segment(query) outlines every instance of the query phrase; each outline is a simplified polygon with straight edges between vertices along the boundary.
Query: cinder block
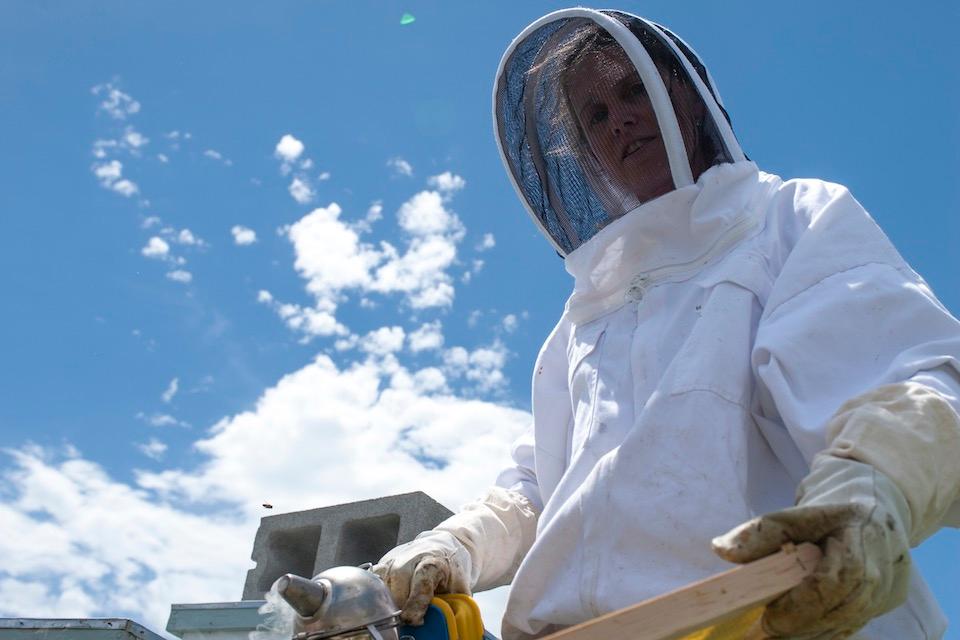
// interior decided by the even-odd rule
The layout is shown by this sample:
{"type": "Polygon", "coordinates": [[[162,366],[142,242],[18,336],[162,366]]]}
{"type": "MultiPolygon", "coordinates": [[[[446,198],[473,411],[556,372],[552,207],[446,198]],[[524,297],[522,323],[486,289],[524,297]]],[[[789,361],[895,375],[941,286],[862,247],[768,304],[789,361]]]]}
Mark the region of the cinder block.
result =
{"type": "Polygon", "coordinates": [[[433,527],[453,513],[421,491],[309,510],[263,517],[257,532],[251,557],[258,565],[247,573],[242,600],[260,600],[277,578],[288,572],[307,577],[311,577],[330,567],[375,562],[394,546],[410,541],[418,534],[433,527]]]}

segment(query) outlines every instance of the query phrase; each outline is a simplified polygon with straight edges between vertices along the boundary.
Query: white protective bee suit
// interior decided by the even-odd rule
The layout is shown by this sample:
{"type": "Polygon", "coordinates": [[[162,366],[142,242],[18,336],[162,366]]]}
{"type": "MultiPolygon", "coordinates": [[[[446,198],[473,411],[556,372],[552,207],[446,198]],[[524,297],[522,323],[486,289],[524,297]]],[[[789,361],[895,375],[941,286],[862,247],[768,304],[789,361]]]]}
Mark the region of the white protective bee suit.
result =
{"type": "MultiPolygon", "coordinates": [[[[502,629],[506,639],[536,636],[622,608],[731,567],[711,550],[711,540],[751,518],[790,507],[817,454],[851,459],[869,474],[878,468],[896,489],[904,544],[915,545],[945,524],[960,525],[960,325],[907,265],[859,203],[842,186],[808,179],[786,181],[761,171],[739,149],[710,78],[693,52],[673,34],[632,16],[674,52],[708,109],[699,133],[712,139],[717,159],[694,181],[669,87],[636,37],[609,13],[574,8],[545,16],[521,33],[506,52],[498,72],[495,102],[496,137],[511,180],[535,221],[560,254],[576,283],[561,318],[541,349],[533,375],[533,426],[513,447],[514,466],[502,472],[489,496],[381,561],[382,574],[436,548],[454,569],[448,586],[478,590],[513,581],[502,629]],[[621,44],[648,89],[667,152],[675,189],[650,201],[637,202],[616,185],[556,150],[576,147],[569,130],[550,109],[549,87],[557,84],[543,53],[585,21],[598,23],[621,44]]],[[[934,598],[907,557],[906,602],[869,623],[856,638],[904,640],[941,638],[947,624],[934,598]]]]}

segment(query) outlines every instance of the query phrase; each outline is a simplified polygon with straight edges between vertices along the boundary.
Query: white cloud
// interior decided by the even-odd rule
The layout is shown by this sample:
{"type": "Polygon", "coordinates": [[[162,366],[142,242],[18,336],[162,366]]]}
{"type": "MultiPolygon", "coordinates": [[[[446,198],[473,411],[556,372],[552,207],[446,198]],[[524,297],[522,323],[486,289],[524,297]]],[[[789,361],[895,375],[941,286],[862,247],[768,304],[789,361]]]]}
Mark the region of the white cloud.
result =
{"type": "Polygon", "coordinates": [[[452,305],[454,294],[452,279],[446,271],[453,263],[456,257],[456,246],[462,239],[465,230],[456,215],[446,209],[439,193],[432,191],[421,191],[403,204],[398,213],[399,225],[412,237],[405,253],[401,256],[392,246],[384,245],[384,254],[388,260],[376,270],[376,278],[370,289],[385,292],[401,291],[407,294],[407,301],[414,308],[422,308],[452,305]]]}
{"type": "Polygon", "coordinates": [[[216,150],[212,149],[206,149],[203,153],[204,156],[220,162],[227,166],[232,166],[233,161],[226,157],[220,152],[216,150]]]}
{"type": "Polygon", "coordinates": [[[160,153],[156,156],[160,162],[165,164],[169,162],[169,158],[166,154],[160,153]]]}
{"type": "Polygon", "coordinates": [[[458,346],[445,350],[443,354],[444,370],[450,377],[462,377],[466,380],[473,383],[479,392],[488,393],[502,389],[508,381],[502,371],[509,353],[506,347],[499,341],[495,341],[492,345],[471,350],[458,346]]]}
{"type": "Polygon", "coordinates": [[[128,126],[125,130],[122,140],[125,147],[132,151],[136,152],[141,147],[149,143],[149,140],[139,132],[135,130],[132,126],[128,126]]]}
{"type": "Polygon", "coordinates": [[[340,352],[347,351],[356,348],[359,342],[359,336],[352,334],[345,337],[339,338],[334,342],[334,348],[340,352]]]}
{"type": "Polygon", "coordinates": [[[312,201],[315,196],[315,192],[306,180],[299,177],[294,177],[288,188],[290,194],[299,204],[306,204],[312,201]]]}
{"type": "Polygon", "coordinates": [[[141,250],[141,254],[149,258],[162,259],[168,256],[170,248],[169,244],[164,240],[158,236],[154,236],[149,239],[147,244],[141,250]]]}
{"type": "Polygon", "coordinates": [[[0,536],[0,557],[5,558],[0,574],[0,596],[5,614],[50,617],[131,617],[155,629],[164,629],[171,602],[199,602],[234,599],[243,580],[256,520],[224,509],[188,510],[157,498],[156,493],[111,478],[100,465],[75,455],[55,455],[37,448],[7,449],[0,480],[5,490],[0,502],[0,518],[6,535],[0,536]]]}
{"type": "Polygon", "coordinates": [[[444,344],[444,338],[440,321],[437,320],[432,322],[422,324],[418,329],[410,333],[408,337],[409,349],[414,353],[426,350],[438,349],[444,344]]]}
{"type": "Polygon", "coordinates": [[[161,398],[164,403],[168,403],[172,401],[173,397],[177,394],[179,387],[179,379],[175,376],[170,382],[165,390],[162,395],[161,398]]]}
{"type": "Polygon", "coordinates": [[[116,159],[93,167],[94,175],[100,180],[102,185],[106,187],[110,187],[114,181],[118,180],[122,174],[122,163],[116,159]]]}
{"type": "Polygon", "coordinates": [[[304,144],[299,140],[290,134],[286,134],[281,137],[275,148],[275,155],[286,164],[292,163],[300,157],[304,150],[304,144]]]}
{"type": "Polygon", "coordinates": [[[155,460],[161,460],[168,447],[166,444],[160,441],[155,438],[151,438],[148,442],[139,444],[137,446],[140,451],[146,456],[155,460]]]}
{"type": "Polygon", "coordinates": [[[325,181],[330,179],[332,174],[328,171],[324,171],[317,175],[317,180],[320,181],[325,181]]]}
{"type": "Polygon", "coordinates": [[[287,236],[293,244],[296,256],[294,267],[307,282],[307,290],[319,298],[333,300],[343,289],[368,287],[371,282],[370,270],[382,261],[382,255],[374,246],[361,242],[356,232],[340,220],[342,210],[335,202],[326,207],[316,208],[287,229],[287,236]]]}
{"type": "Polygon", "coordinates": [[[445,195],[454,193],[462,189],[466,186],[466,182],[464,178],[449,171],[447,171],[441,174],[429,177],[427,182],[429,186],[433,187],[445,195]]]}
{"type": "Polygon", "coordinates": [[[138,186],[133,182],[127,179],[120,179],[111,186],[112,190],[126,197],[133,196],[139,192],[138,186]]]}
{"type": "Polygon", "coordinates": [[[485,251],[493,248],[496,244],[495,238],[492,233],[484,233],[481,240],[477,245],[476,248],[477,251],[485,251]]]}
{"type": "Polygon", "coordinates": [[[278,302],[268,291],[262,290],[258,292],[258,301],[271,307],[290,329],[304,334],[304,342],[315,336],[348,335],[347,329],[337,321],[334,312],[336,308],[335,303],[318,300],[315,307],[305,307],[295,304],[278,302]]]}
{"type": "Polygon", "coordinates": [[[358,221],[352,225],[353,228],[361,232],[367,233],[371,231],[374,223],[382,219],[383,206],[381,201],[375,201],[369,206],[366,214],[362,220],[358,221]]]}
{"type": "Polygon", "coordinates": [[[170,414],[158,413],[146,414],[142,412],[138,412],[137,418],[154,427],[165,427],[174,426],[189,427],[189,424],[176,418],[170,414]]]}
{"type": "Polygon", "coordinates": [[[433,367],[427,367],[416,372],[412,378],[414,387],[417,392],[424,393],[434,393],[438,392],[449,393],[446,377],[440,368],[433,367]]]}
{"type": "Polygon", "coordinates": [[[235,225],[231,229],[235,244],[241,246],[251,245],[257,241],[257,237],[255,231],[249,228],[239,225],[235,225]]]}
{"type": "Polygon", "coordinates": [[[103,159],[107,157],[108,151],[114,149],[118,146],[118,142],[116,140],[108,139],[98,139],[94,141],[92,154],[99,159],[103,159]]]}
{"type": "Polygon", "coordinates": [[[198,470],[140,474],[137,481],[144,489],[161,491],[172,500],[229,499],[252,506],[264,496],[290,510],[397,493],[416,487],[431,487],[433,497],[454,506],[478,494],[494,479],[491,470],[507,464],[509,444],[526,426],[530,414],[478,400],[467,400],[444,394],[425,396],[420,391],[425,388],[441,389],[446,374],[433,368],[425,373],[405,369],[391,356],[370,359],[341,369],[327,356],[319,354],[314,362],[283,378],[260,397],[255,409],[221,420],[195,448],[210,460],[198,470]],[[312,468],[315,477],[309,492],[288,473],[291,468],[312,468]],[[359,469],[366,469],[363,483],[343,483],[342,477],[359,477],[359,469]],[[318,446],[323,448],[323,464],[316,465],[318,446]]]}
{"type": "Polygon", "coordinates": [[[401,227],[408,232],[416,236],[445,235],[457,235],[463,233],[463,228],[459,220],[455,215],[445,208],[442,198],[437,191],[421,191],[402,205],[398,213],[398,219],[401,227]]]}
{"type": "Polygon", "coordinates": [[[509,314],[504,317],[502,321],[502,325],[505,331],[509,333],[513,332],[517,329],[518,325],[518,320],[516,315],[512,314],[509,314]]]}
{"type": "Polygon", "coordinates": [[[190,283],[193,278],[192,274],[188,271],[179,269],[168,272],[166,275],[167,278],[175,282],[186,284],[190,283]]]}
{"type": "Polygon", "coordinates": [[[306,289],[314,298],[313,308],[274,301],[270,303],[290,327],[308,335],[346,335],[350,332],[334,316],[338,306],[348,292],[355,291],[369,304],[368,293],[403,294],[408,305],[415,309],[451,306],[455,293],[452,276],[446,271],[455,263],[458,244],[466,233],[457,215],[449,210],[438,191],[421,191],[403,204],[397,214],[399,226],[405,231],[406,249],[402,252],[390,243],[380,242],[378,246],[361,241],[360,235],[369,229],[370,222],[382,216],[382,206],[378,201],[371,205],[364,220],[351,224],[341,219],[342,209],[335,203],[315,209],[293,224],[278,231],[294,244],[296,270],[306,282],[306,289]]]}
{"type": "Polygon", "coordinates": [[[413,166],[407,161],[400,157],[392,157],[387,162],[387,166],[391,168],[395,173],[395,174],[409,177],[413,175],[413,166]]]}
{"type": "Polygon", "coordinates": [[[151,215],[143,219],[141,224],[141,228],[145,229],[149,229],[162,223],[160,217],[151,215]]]}
{"type": "Polygon", "coordinates": [[[95,86],[90,91],[95,95],[103,98],[102,102],[98,105],[98,110],[103,111],[112,118],[119,120],[125,120],[128,116],[139,112],[141,107],[140,103],[127,94],[121,91],[111,83],[106,83],[95,86]]]}
{"type": "Polygon", "coordinates": [[[108,162],[93,165],[92,170],[95,176],[103,187],[114,191],[126,197],[136,194],[139,190],[136,184],[128,179],[122,178],[122,163],[115,159],[108,162]]]}
{"type": "Polygon", "coordinates": [[[405,333],[402,327],[396,326],[390,327],[382,327],[376,330],[370,332],[360,340],[359,345],[362,350],[373,355],[378,355],[382,356],[402,350],[405,337],[405,333]]]}
{"type": "Polygon", "coordinates": [[[177,243],[184,245],[196,245],[201,246],[205,244],[203,240],[194,235],[190,229],[184,228],[179,231],[176,235],[177,243]]]}

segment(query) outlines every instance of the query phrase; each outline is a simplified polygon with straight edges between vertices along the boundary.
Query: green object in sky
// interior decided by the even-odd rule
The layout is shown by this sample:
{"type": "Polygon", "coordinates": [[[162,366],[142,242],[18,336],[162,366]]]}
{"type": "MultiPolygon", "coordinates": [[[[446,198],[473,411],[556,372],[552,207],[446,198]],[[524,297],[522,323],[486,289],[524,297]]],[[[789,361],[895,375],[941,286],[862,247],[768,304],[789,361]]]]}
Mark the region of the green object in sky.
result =
{"type": "Polygon", "coordinates": [[[412,23],[415,21],[415,17],[409,13],[404,13],[401,18],[400,23],[402,25],[407,25],[412,23]]]}

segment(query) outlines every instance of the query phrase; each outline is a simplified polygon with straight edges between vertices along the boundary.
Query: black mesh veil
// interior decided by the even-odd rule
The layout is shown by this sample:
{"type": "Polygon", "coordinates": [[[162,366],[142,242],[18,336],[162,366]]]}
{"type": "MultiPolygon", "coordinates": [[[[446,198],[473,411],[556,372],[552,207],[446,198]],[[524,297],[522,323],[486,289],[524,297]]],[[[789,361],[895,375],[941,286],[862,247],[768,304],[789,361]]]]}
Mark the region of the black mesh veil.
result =
{"type": "Polygon", "coordinates": [[[710,165],[743,159],[706,68],[688,46],[668,31],[627,13],[565,10],[534,23],[513,44],[502,60],[494,95],[494,112],[496,133],[502,156],[519,194],[559,252],[565,256],[592,237],[607,224],[668,191],[689,184],[710,165]]]}

